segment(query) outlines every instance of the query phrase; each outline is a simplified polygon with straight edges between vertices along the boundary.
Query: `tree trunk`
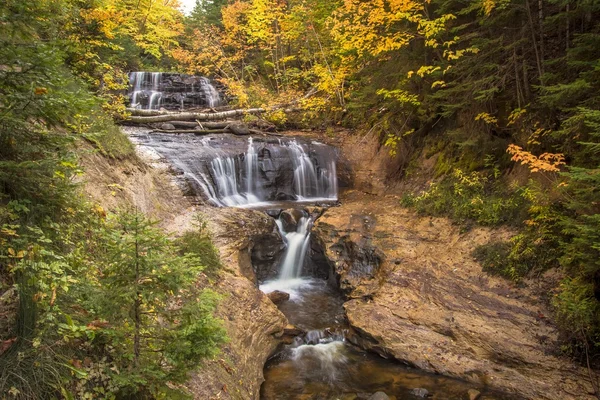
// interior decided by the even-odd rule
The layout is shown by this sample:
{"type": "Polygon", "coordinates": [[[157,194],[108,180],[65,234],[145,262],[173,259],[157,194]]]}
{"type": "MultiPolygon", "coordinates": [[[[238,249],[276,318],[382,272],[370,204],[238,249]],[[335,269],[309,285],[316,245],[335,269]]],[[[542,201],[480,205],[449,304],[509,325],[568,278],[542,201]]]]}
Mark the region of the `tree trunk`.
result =
{"type": "Polygon", "coordinates": [[[526,0],[526,9],[528,16],[530,28],[532,39],[532,43],[534,50],[536,58],[536,63],[537,67],[541,86],[544,86],[543,77],[543,70],[542,61],[540,57],[537,40],[536,38],[535,27],[531,12],[531,7],[529,1],[530,0],[526,0]]]}
{"type": "Polygon", "coordinates": [[[175,113],[167,113],[151,116],[131,116],[123,122],[144,123],[168,122],[171,121],[188,121],[192,120],[203,121],[217,121],[244,115],[249,114],[260,114],[266,112],[266,110],[262,108],[255,108],[251,109],[244,109],[232,110],[214,113],[195,113],[191,112],[175,113]]]}

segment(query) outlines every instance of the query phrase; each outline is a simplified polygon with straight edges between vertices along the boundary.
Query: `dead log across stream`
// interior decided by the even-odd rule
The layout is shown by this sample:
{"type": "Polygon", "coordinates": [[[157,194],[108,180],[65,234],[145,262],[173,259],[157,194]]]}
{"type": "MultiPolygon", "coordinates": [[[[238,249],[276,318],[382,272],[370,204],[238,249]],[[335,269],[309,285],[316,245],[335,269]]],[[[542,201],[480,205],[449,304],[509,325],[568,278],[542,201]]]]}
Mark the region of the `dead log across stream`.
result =
{"type": "Polygon", "coordinates": [[[222,129],[177,129],[173,130],[157,129],[151,131],[151,133],[185,134],[190,133],[197,135],[204,135],[222,133],[231,133],[235,135],[247,135],[251,134],[258,135],[265,135],[272,136],[283,137],[284,135],[276,133],[263,131],[255,129],[249,129],[248,127],[241,125],[234,126],[229,125],[222,129]]]}
{"type": "MultiPolygon", "coordinates": [[[[170,121],[166,124],[172,124],[175,128],[186,129],[224,129],[231,125],[245,125],[238,121],[233,121],[211,122],[200,122],[178,121],[170,121]]],[[[171,129],[162,129],[165,130],[173,130],[171,129]]]]}
{"type": "MultiPolygon", "coordinates": [[[[162,114],[147,116],[138,116],[132,115],[124,122],[143,123],[169,122],[172,121],[188,121],[192,120],[201,121],[217,121],[248,114],[260,114],[267,111],[263,108],[254,108],[252,109],[241,109],[210,113],[177,112],[177,113],[157,111],[162,114]]],[[[136,112],[142,112],[147,115],[144,111],[150,111],[152,114],[158,112],[154,110],[136,110],[136,112]]]]}

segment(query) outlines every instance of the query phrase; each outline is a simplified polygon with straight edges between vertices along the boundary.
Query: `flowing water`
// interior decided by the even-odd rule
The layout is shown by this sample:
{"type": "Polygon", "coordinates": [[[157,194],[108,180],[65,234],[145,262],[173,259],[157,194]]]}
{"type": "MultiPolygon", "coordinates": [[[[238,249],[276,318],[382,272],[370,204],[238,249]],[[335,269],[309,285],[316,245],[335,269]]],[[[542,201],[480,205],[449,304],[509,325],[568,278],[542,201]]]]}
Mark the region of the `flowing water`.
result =
{"type": "Polygon", "coordinates": [[[458,380],[426,373],[363,351],[349,343],[346,338],[349,329],[343,310],[344,299],[339,292],[324,280],[302,275],[304,263],[309,262],[306,255],[310,238],[311,219],[305,214],[298,222],[297,227],[288,232],[284,231],[282,221],[278,220],[277,225],[287,246],[280,263],[279,276],[275,279],[262,283],[259,288],[266,293],[279,290],[290,294],[290,299],[278,306],[292,324],[303,331],[289,343],[284,345],[268,361],[264,369],[265,381],[261,388],[261,400],[302,399],[312,399],[316,400],[368,398],[370,394],[381,391],[398,399],[420,399],[424,388],[432,399],[468,399],[468,390],[475,388],[481,392],[481,399],[510,399],[514,397],[492,392],[476,385],[458,380]]]}
{"type": "Polygon", "coordinates": [[[157,110],[164,106],[165,108],[182,110],[186,108],[203,106],[208,107],[215,107],[224,103],[218,91],[208,78],[204,77],[170,73],[156,72],[146,72],[141,71],[129,73],[130,88],[129,92],[130,106],[134,108],[150,110],[157,110]]]}
{"type": "Polygon", "coordinates": [[[310,203],[336,201],[338,192],[335,159],[336,149],[321,143],[287,139],[242,138],[232,135],[196,136],[192,134],[183,134],[179,135],[150,133],[146,130],[129,128],[128,132],[136,143],[166,159],[183,177],[194,192],[204,198],[210,204],[221,207],[231,206],[256,208],[272,206],[280,201],[290,201],[310,203]]]}

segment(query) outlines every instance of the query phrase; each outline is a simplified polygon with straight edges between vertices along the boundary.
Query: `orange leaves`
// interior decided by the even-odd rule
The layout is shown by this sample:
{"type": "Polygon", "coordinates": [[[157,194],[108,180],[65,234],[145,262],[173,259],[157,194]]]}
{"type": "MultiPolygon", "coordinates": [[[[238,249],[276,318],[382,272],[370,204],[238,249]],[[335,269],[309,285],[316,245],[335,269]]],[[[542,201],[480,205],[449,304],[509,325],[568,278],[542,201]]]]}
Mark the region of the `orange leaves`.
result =
{"type": "Polygon", "coordinates": [[[512,155],[511,161],[512,160],[528,166],[531,172],[560,172],[559,165],[565,165],[563,154],[544,153],[539,156],[536,156],[529,152],[524,150],[519,146],[512,144],[510,144],[506,151],[512,155]]]}

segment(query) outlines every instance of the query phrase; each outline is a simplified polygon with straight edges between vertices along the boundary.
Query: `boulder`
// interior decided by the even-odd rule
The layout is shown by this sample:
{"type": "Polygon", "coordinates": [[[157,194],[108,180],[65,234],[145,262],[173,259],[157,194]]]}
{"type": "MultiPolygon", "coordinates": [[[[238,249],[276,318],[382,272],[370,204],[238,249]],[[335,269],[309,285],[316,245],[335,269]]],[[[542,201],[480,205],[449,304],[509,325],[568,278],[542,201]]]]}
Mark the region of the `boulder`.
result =
{"type": "Polygon", "coordinates": [[[469,400],[477,400],[479,399],[481,394],[478,390],[474,389],[469,389],[467,393],[468,393],[469,400]]]}
{"type": "Polygon", "coordinates": [[[369,397],[368,400],[390,400],[390,398],[386,393],[379,391],[369,397]]]}
{"type": "Polygon", "coordinates": [[[284,329],[284,335],[293,336],[297,336],[302,335],[306,333],[303,329],[299,328],[294,325],[290,324],[288,324],[284,329]]]}
{"type": "Polygon", "coordinates": [[[249,135],[250,131],[247,125],[241,124],[230,124],[228,127],[229,131],[236,135],[249,135]]]}
{"type": "Polygon", "coordinates": [[[288,209],[281,212],[280,217],[279,217],[282,223],[283,229],[286,232],[295,232],[297,229],[297,225],[301,218],[305,216],[304,211],[297,209],[288,209]]]}
{"type": "Polygon", "coordinates": [[[415,388],[411,390],[411,394],[412,394],[417,397],[424,398],[428,397],[429,396],[429,392],[427,389],[421,388],[415,388]]]}
{"type": "Polygon", "coordinates": [[[289,300],[290,296],[289,293],[284,292],[276,290],[274,291],[267,294],[267,295],[271,301],[275,304],[279,304],[285,301],[289,300]]]}
{"type": "Polygon", "coordinates": [[[162,130],[174,130],[176,129],[174,125],[170,123],[162,123],[164,124],[160,124],[159,128],[162,130]]]}

